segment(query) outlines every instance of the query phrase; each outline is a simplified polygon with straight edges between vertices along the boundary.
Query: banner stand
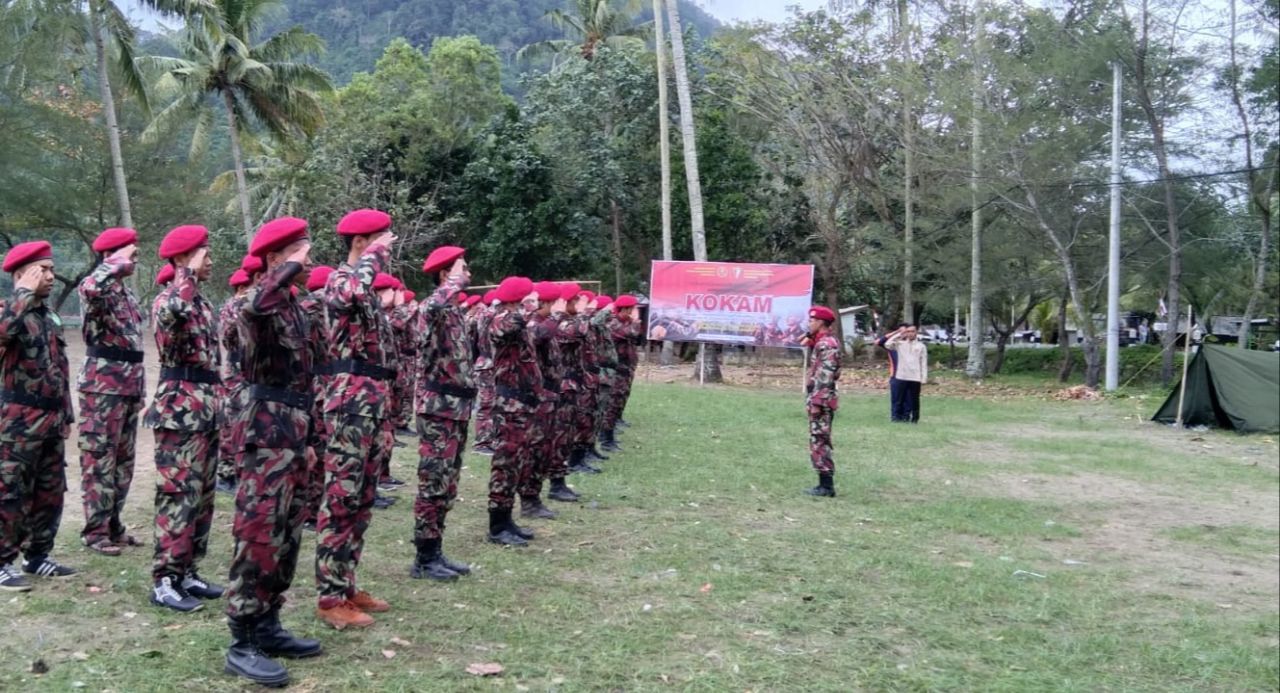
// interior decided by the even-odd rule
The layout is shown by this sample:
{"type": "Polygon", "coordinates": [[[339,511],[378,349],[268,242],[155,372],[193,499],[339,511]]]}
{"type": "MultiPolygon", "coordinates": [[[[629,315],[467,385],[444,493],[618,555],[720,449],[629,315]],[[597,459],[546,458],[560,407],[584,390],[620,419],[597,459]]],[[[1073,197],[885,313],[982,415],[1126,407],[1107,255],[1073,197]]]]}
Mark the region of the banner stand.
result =
{"type": "Polygon", "coordinates": [[[699,351],[698,355],[699,363],[699,386],[705,386],[705,358],[706,354],[705,349],[705,344],[699,344],[699,351]]]}

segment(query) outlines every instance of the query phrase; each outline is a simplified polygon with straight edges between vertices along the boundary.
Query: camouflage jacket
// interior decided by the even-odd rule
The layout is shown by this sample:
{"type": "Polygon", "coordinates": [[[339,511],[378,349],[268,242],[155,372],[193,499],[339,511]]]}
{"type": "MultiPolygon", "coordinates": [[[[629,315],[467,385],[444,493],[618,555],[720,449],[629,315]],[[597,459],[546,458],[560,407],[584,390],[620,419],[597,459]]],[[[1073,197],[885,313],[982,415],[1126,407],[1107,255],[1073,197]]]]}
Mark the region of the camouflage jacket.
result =
{"type": "Polygon", "coordinates": [[[489,334],[489,328],[495,314],[495,308],[491,306],[483,306],[476,314],[475,318],[469,325],[475,356],[475,364],[474,371],[478,374],[493,371],[493,347],[489,334]]]}
{"type": "Polygon", "coordinates": [[[239,326],[241,306],[245,295],[233,296],[225,301],[219,312],[218,321],[219,340],[224,356],[222,375],[224,394],[229,395],[237,391],[244,379],[242,370],[243,348],[239,326]]]}
{"type": "Polygon", "coordinates": [[[493,349],[494,379],[496,399],[495,409],[506,412],[532,414],[543,400],[542,376],[535,348],[529,332],[526,328],[529,313],[523,308],[510,309],[499,307],[493,317],[488,330],[493,349]]]}
{"type": "Polygon", "coordinates": [[[190,431],[210,430],[216,427],[218,396],[221,387],[217,380],[220,364],[216,325],[213,306],[200,294],[195,274],[187,267],[178,267],[173,281],[156,298],[155,315],[155,336],[162,373],[152,401],[144,417],[144,425],[151,428],[190,431]],[[213,378],[213,382],[164,377],[164,369],[187,369],[189,375],[195,373],[213,378]]]}
{"type": "Polygon", "coordinates": [[[580,358],[582,378],[582,383],[589,389],[594,390],[599,384],[600,355],[598,349],[596,334],[591,326],[592,314],[579,313],[578,318],[583,323],[583,336],[580,348],[580,358]]]}
{"type": "Polygon", "coordinates": [[[66,437],[73,417],[65,339],[57,316],[29,290],[18,289],[8,302],[0,302],[0,426],[0,441],[33,440],[66,437]]]}
{"type": "Polygon", "coordinates": [[[309,443],[310,447],[321,447],[325,441],[325,433],[323,418],[325,395],[329,388],[333,376],[325,373],[324,368],[330,336],[328,316],[322,289],[309,293],[297,302],[307,317],[309,325],[308,345],[311,352],[313,377],[311,389],[313,400],[311,411],[311,426],[309,443]]]}
{"type": "Polygon", "coordinates": [[[245,374],[248,402],[243,415],[247,440],[258,447],[272,449],[299,449],[307,444],[314,397],[311,387],[313,361],[309,320],[292,291],[293,280],[304,268],[297,262],[285,262],[266,273],[258,285],[246,296],[241,309],[241,325],[244,350],[243,370],[245,374]]]}
{"type": "Polygon", "coordinates": [[[610,323],[616,319],[612,311],[597,311],[590,320],[591,330],[591,337],[597,358],[597,370],[603,377],[611,377],[618,367],[618,354],[611,334],[610,323]]]}
{"type": "Polygon", "coordinates": [[[575,392],[583,386],[583,345],[589,331],[589,325],[585,316],[577,314],[566,314],[559,324],[556,336],[561,356],[562,370],[560,384],[562,392],[575,392]]]}
{"type": "Polygon", "coordinates": [[[456,305],[455,297],[465,286],[465,282],[449,279],[419,305],[413,332],[417,338],[417,365],[420,375],[416,380],[414,397],[415,413],[462,421],[469,419],[476,392],[476,384],[472,373],[474,356],[473,345],[465,316],[465,308],[456,305]]]}
{"type": "Polygon", "coordinates": [[[546,414],[553,413],[559,398],[565,373],[563,358],[558,337],[561,324],[568,316],[563,312],[557,312],[544,316],[534,313],[527,324],[534,345],[542,378],[542,403],[538,409],[539,413],[546,414]]]}
{"type": "Polygon", "coordinates": [[[637,329],[638,325],[633,319],[624,320],[612,314],[607,324],[610,334],[610,338],[614,346],[617,357],[617,369],[620,374],[628,375],[633,371],[638,361],[638,352],[636,344],[637,329]]]}
{"type": "Polygon", "coordinates": [[[841,347],[839,342],[831,332],[823,332],[816,340],[811,349],[809,366],[806,381],[806,406],[828,408],[834,410],[838,408],[838,396],[836,384],[840,376],[841,362],[841,347]]]}
{"type": "Polygon", "coordinates": [[[397,351],[395,337],[379,298],[372,286],[377,274],[386,266],[389,251],[384,245],[364,253],[354,267],[344,262],[333,271],[326,284],[323,294],[329,317],[329,341],[325,356],[326,367],[357,364],[362,373],[345,372],[351,369],[335,369],[330,380],[323,411],[327,413],[337,411],[384,420],[390,412],[388,403],[394,379],[397,351]]]}
{"type": "Polygon", "coordinates": [[[109,352],[86,356],[77,384],[79,391],[126,397],[142,398],[145,393],[145,368],[143,362],[142,314],[138,300],[124,280],[134,264],[121,258],[107,257],[78,287],[82,313],[82,335],[87,350],[97,349],[109,352]]]}

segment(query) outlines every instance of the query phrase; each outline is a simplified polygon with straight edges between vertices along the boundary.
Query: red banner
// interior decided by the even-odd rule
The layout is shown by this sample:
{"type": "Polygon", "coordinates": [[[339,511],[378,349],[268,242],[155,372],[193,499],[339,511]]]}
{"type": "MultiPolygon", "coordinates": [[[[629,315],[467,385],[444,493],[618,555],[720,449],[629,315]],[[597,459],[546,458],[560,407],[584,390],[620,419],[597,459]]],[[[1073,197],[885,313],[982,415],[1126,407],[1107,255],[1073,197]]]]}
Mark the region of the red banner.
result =
{"type": "Polygon", "coordinates": [[[813,267],[809,265],[790,265],[670,261],[653,261],[652,266],[649,317],[649,338],[653,340],[688,341],[800,348],[800,340],[807,332],[807,312],[811,304],[813,281],[813,267]]]}

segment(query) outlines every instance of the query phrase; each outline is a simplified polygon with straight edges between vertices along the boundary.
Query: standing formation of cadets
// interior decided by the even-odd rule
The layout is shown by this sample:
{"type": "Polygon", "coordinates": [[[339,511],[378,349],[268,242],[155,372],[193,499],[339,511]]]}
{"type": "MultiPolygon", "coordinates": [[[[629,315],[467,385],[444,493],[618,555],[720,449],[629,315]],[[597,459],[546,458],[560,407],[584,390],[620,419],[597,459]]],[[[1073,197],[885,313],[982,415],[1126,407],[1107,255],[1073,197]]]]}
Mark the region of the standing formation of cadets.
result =
{"type": "MultiPolygon", "coordinates": [[[[77,380],[85,546],[110,557],[142,542],[128,533],[120,517],[133,475],[138,420],[154,432],[156,470],[151,603],[188,613],[224,596],[230,640],[224,669],[261,685],[284,686],[290,675],[276,659],[319,656],[320,642],[295,636],[281,625],[280,611],[295,574],[305,529],[315,530],[316,615],[333,628],[368,627],[393,606],[358,587],[357,574],[373,509],[395,501],[377,493],[403,484],[389,473],[396,433],[418,436],[418,479],[414,504],[412,579],[456,580],[472,569],[444,554],[445,523],[454,504],[473,415],[476,452],[491,454],[487,541],[508,546],[526,546],[536,534],[513,518],[518,496],[521,518],[555,519],[542,498],[571,504],[580,498],[566,481],[571,472],[599,473],[591,463],[618,449],[616,436],[634,377],[641,334],[634,296],[599,296],[576,285],[509,277],[484,295],[466,295],[472,277],[464,248],[443,245],[428,255],[422,269],[433,288],[421,301],[389,272],[392,218],[379,210],[357,210],[343,217],[336,229],[349,254],[336,268],[310,265],[311,232],[305,220],[285,216],[262,225],[229,282],[234,294],[218,309],[202,293],[213,271],[207,228],[191,225],[174,228],[159,243],[163,265],[150,315],[160,368],[158,383],[144,412],[143,312],[127,281],[135,268],[137,233],[130,229],[106,229],[93,244],[99,265],[80,285],[86,358],[77,380]],[[210,536],[216,489],[234,494],[233,549],[226,590],[199,574],[210,536]]],[[[46,303],[53,284],[53,248],[40,241],[13,246],[2,263],[16,287],[0,314],[0,591],[32,590],[31,577],[61,578],[77,572],[51,557],[66,487],[64,444],[74,417],[62,324],[46,303]]]]}

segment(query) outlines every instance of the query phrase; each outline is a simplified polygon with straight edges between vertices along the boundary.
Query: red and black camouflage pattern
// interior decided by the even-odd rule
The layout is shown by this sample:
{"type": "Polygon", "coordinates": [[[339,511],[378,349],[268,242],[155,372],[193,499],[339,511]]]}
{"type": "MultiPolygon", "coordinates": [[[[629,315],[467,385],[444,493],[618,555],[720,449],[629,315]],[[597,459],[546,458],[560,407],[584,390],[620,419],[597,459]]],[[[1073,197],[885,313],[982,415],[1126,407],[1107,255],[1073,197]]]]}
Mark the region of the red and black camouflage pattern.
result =
{"type": "Polygon", "coordinates": [[[511,508],[520,481],[532,459],[529,438],[539,433],[530,431],[530,424],[536,410],[544,399],[541,371],[530,333],[525,329],[531,310],[525,307],[499,306],[488,328],[493,350],[495,401],[492,413],[496,445],[491,464],[488,507],[491,511],[511,508]]]}
{"type": "Polygon", "coordinates": [[[841,347],[835,336],[829,332],[823,332],[815,341],[811,349],[810,362],[806,378],[806,407],[809,420],[811,464],[820,475],[834,473],[831,432],[834,415],[838,407],[838,396],[836,384],[840,376],[841,364],[841,347]]]}
{"type": "Polygon", "coordinates": [[[412,332],[417,318],[412,305],[403,304],[390,309],[389,320],[395,340],[395,358],[398,368],[393,390],[391,420],[395,429],[408,428],[413,419],[413,404],[416,363],[415,357],[417,336],[412,332]]]}
{"type": "Polygon", "coordinates": [[[155,429],[155,460],[157,472],[152,580],[168,577],[180,578],[195,569],[206,554],[214,509],[217,430],[181,431],[166,429],[155,429]]]}
{"type": "MultiPolygon", "coordinates": [[[[200,294],[195,274],[188,267],[177,267],[174,280],[155,299],[155,336],[161,368],[190,367],[218,373],[220,366],[217,328],[213,306],[200,294]]],[[[162,379],[157,385],[154,397],[144,416],[144,425],[150,428],[185,431],[200,431],[213,430],[217,427],[220,384],[162,379]]]]}
{"type": "Polygon", "coordinates": [[[222,391],[220,412],[218,478],[230,482],[238,477],[239,459],[243,455],[244,442],[243,418],[240,414],[247,403],[242,367],[243,349],[239,326],[239,317],[244,297],[244,293],[227,298],[219,312],[218,323],[219,340],[224,356],[222,374],[222,391]]]}
{"type": "Polygon", "coordinates": [[[145,370],[140,358],[142,354],[141,310],[137,298],[124,280],[133,271],[133,264],[124,258],[108,257],[78,286],[82,315],[82,336],[86,346],[120,350],[137,357],[136,361],[87,355],[78,379],[80,398],[78,433],[85,526],[81,534],[86,544],[123,538],[125,530],[120,518],[133,479],[138,421],[145,389],[145,370]]]}
{"type": "Polygon", "coordinates": [[[549,477],[556,456],[553,447],[557,439],[557,414],[561,401],[561,383],[565,374],[565,368],[558,338],[562,323],[568,320],[568,315],[561,310],[544,316],[535,312],[529,319],[527,329],[534,345],[542,378],[542,386],[537,407],[525,443],[529,449],[527,467],[522,474],[518,491],[522,497],[535,497],[540,495],[543,483],[549,477]]]}
{"type": "Polygon", "coordinates": [[[65,440],[72,418],[66,345],[57,316],[31,291],[19,288],[7,302],[0,303],[0,390],[21,396],[41,398],[36,406],[10,401],[0,403],[0,499],[0,565],[6,565],[15,560],[22,546],[28,559],[44,557],[51,552],[60,523],[66,486],[65,469],[65,440]]]}
{"type": "Polygon", "coordinates": [[[590,319],[591,330],[590,339],[593,340],[597,357],[597,391],[596,408],[592,436],[605,429],[606,417],[613,398],[613,389],[618,361],[617,353],[612,337],[611,323],[615,318],[612,310],[599,310],[590,319]]]}
{"type": "MultiPolygon", "coordinates": [[[[330,322],[330,337],[326,362],[351,359],[357,359],[381,368],[396,369],[396,342],[388,319],[372,286],[374,279],[387,266],[388,250],[385,246],[374,246],[365,252],[354,267],[346,263],[339,265],[331,274],[323,291],[330,322]]],[[[392,382],[362,375],[341,373],[334,375],[324,407],[325,414],[339,411],[382,420],[388,417],[392,382]]]]}
{"type": "Polygon", "coordinates": [[[227,595],[227,614],[234,619],[251,619],[283,604],[283,595],[293,581],[299,549],[304,502],[299,486],[305,482],[310,415],[313,404],[312,381],[313,355],[309,320],[291,290],[295,279],[304,269],[298,262],[286,262],[268,270],[242,304],[240,323],[244,352],[242,366],[250,399],[242,415],[245,421],[245,454],[236,496],[233,530],[234,544],[227,595]]]}
{"type": "Polygon", "coordinates": [[[324,302],[322,288],[303,297],[299,302],[309,321],[310,331],[309,339],[315,371],[312,382],[313,406],[311,412],[309,446],[312,452],[308,460],[303,492],[304,512],[304,522],[317,520],[324,493],[324,459],[329,437],[329,433],[323,411],[327,389],[332,379],[331,375],[324,372],[323,365],[327,357],[329,334],[328,316],[324,302]]]}
{"type": "Polygon", "coordinates": [[[454,504],[468,431],[468,424],[476,392],[473,365],[475,351],[464,308],[456,304],[456,297],[465,287],[465,279],[449,278],[419,305],[413,330],[418,339],[415,362],[418,376],[415,382],[413,399],[419,438],[418,490],[414,506],[416,543],[441,537],[447,514],[454,504]]]}
{"type": "Polygon", "coordinates": [[[638,360],[638,351],[636,345],[636,339],[640,333],[641,326],[629,316],[626,320],[614,315],[609,322],[610,336],[615,346],[618,358],[611,396],[603,424],[603,430],[614,430],[629,398],[635,370],[638,360]]]}
{"type": "Polygon", "coordinates": [[[497,311],[493,306],[481,306],[470,325],[475,356],[474,375],[478,392],[475,412],[476,424],[476,445],[481,446],[493,446],[494,430],[492,411],[495,405],[493,347],[488,330],[497,311]]]}

